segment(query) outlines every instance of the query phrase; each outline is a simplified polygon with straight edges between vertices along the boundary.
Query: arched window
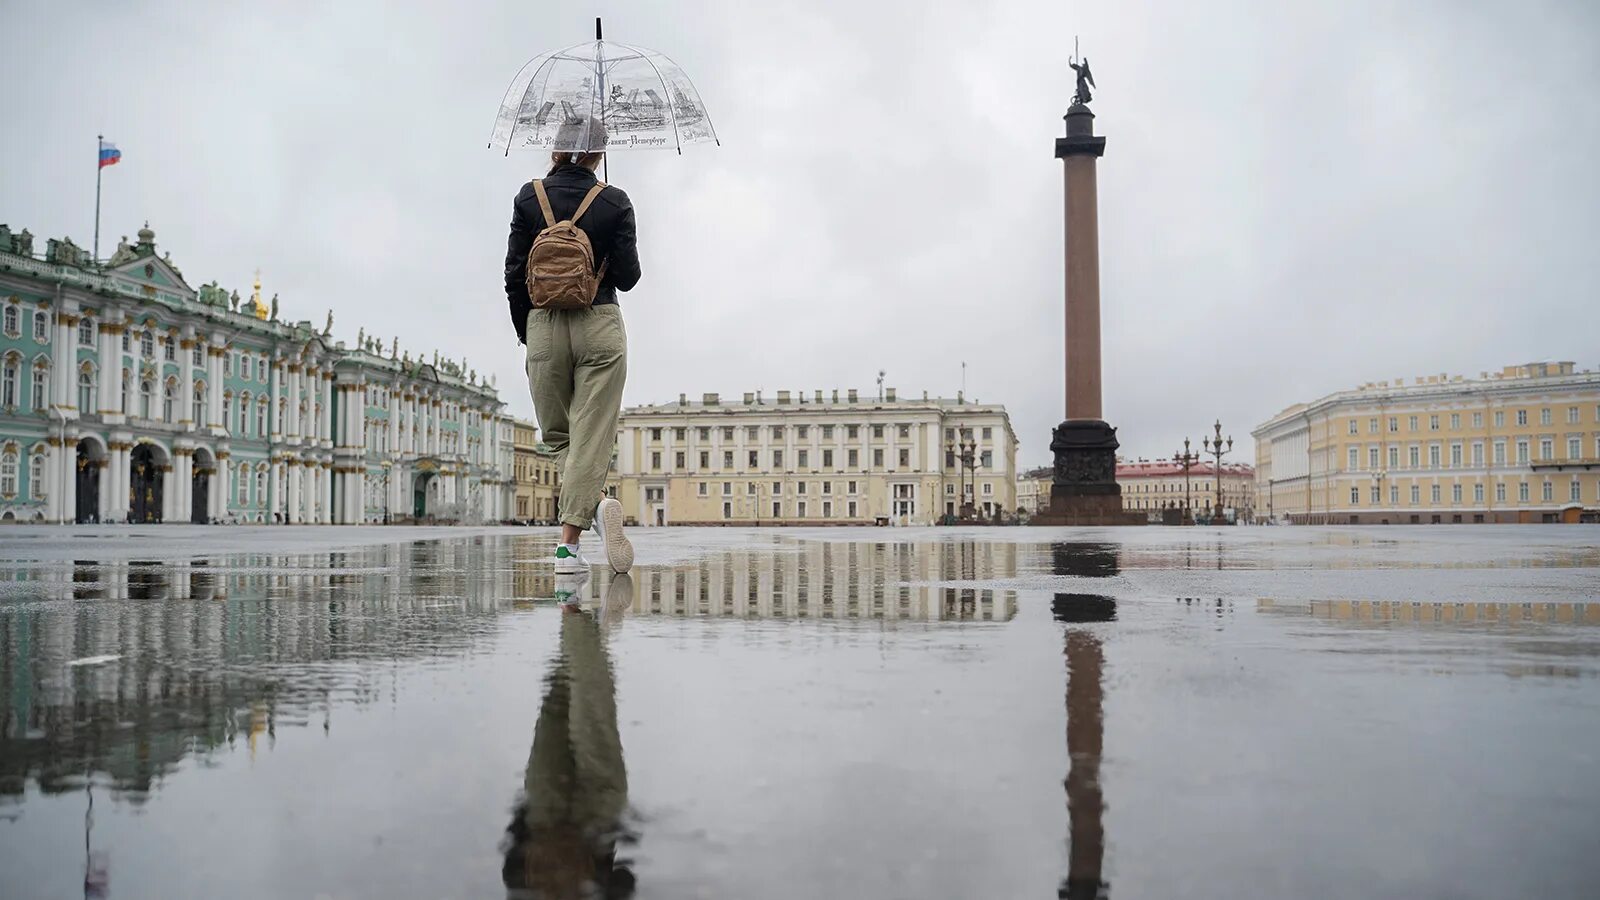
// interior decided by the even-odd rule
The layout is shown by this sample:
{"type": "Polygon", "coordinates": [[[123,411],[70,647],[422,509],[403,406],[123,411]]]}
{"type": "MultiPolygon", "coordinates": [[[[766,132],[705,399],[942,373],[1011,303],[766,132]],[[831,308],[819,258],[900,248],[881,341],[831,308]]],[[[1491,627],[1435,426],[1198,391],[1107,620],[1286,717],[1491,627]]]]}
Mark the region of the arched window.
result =
{"type": "Polygon", "coordinates": [[[154,398],[154,383],[149,379],[143,379],[140,384],[140,414],[142,418],[148,419],[152,417],[154,398]]]}
{"type": "Polygon", "coordinates": [[[176,347],[178,339],[176,335],[170,334],[163,340],[164,350],[164,359],[167,361],[176,361],[176,347]]]}
{"type": "Polygon", "coordinates": [[[42,359],[35,362],[32,373],[31,396],[31,408],[39,412],[45,412],[48,406],[50,369],[48,362],[42,359]]]}
{"type": "Polygon", "coordinates": [[[47,489],[45,473],[46,454],[44,448],[40,447],[35,449],[30,458],[29,469],[29,490],[32,500],[44,500],[47,495],[47,489]]]}
{"type": "Polygon", "coordinates": [[[251,405],[251,394],[246,392],[240,395],[236,433],[239,437],[249,437],[248,427],[251,405]]]}
{"type": "Polygon", "coordinates": [[[95,372],[91,365],[85,364],[80,370],[78,381],[78,411],[83,415],[97,413],[95,398],[95,389],[96,385],[95,372]]]}
{"type": "Polygon", "coordinates": [[[153,359],[155,354],[155,339],[152,331],[146,330],[141,334],[140,341],[140,349],[142,358],[153,359]]]}
{"type": "Polygon", "coordinates": [[[7,336],[16,337],[20,336],[20,314],[19,307],[14,301],[6,305],[4,309],[3,333],[7,336]]]}
{"type": "Polygon", "coordinates": [[[18,470],[18,453],[15,444],[8,444],[0,452],[0,496],[7,498],[13,498],[17,492],[18,470]]]}
{"type": "Polygon", "coordinates": [[[264,505],[266,501],[266,484],[267,472],[264,466],[257,469],[255,475],[255,488],[257,495],[257,503],[264,505]]]}
{"type": "Polygon", "coordinates": [[[267,423],[267,415],[269,407],[268,400],[263,396],[258,402],[256,414],[256,432],[258,437],[264,437],[268,434],[267,423]]]}
{"type": "Polygon", "coordinates": [[[93,346],[96,334],[96,324],[93,318],[86,316],[78,322],[78,343],[83,346],[93,346]]]}
{"type": "Polygon", "coordinates": [[[163,386],[162,419],[168,423],[175,423],[176,417],[177,385],[175,380],[169,378],[163,386]]]}
{"type": "Polygon", "coordinates": [[[226,429],[233,420],[234,400],[231,390],[224,393],[224,401],[223,420],[220,424],[226,429]]]}
{"type": "Polygon", "coordinates": [[[20,388],[19,384],[21,364],[21,358],[19,354],[13,353],[7,355],[4,360],[3,371],[0,375],[0,407],[10,410],[15,408],[18,404],[20,388]]]}
{"type": "Polygon", "coordinates": [[[202,381],[195,383],[193,400],[192,419],[197,428],[207,424],[206,417],[206,384],[202,381]]]}

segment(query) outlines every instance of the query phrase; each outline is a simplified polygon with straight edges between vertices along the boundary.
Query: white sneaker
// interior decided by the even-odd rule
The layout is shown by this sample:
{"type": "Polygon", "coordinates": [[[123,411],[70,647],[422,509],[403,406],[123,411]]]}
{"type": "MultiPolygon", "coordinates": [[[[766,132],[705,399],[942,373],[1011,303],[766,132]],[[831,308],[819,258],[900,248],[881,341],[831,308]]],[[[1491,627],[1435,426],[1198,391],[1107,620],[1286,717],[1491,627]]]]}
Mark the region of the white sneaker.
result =
{"type": "Polygon", "coordinates": [[[576,546],[570,546],[563,544],[558,544],[554,555],[555,571],[559,574],[574,574],[580,572],[588,572],[590,565],[578,550],[576,546]]]}
{"type": "Polygon", "coordinates": [[[619,574],[628,572],[633,564],[634,552],[631,543],[623,533],[623,511],[620,502],[613,498],[603,498],[597,508],[593,526],[602,543],[607,562],[614,572],[619,574]]]}

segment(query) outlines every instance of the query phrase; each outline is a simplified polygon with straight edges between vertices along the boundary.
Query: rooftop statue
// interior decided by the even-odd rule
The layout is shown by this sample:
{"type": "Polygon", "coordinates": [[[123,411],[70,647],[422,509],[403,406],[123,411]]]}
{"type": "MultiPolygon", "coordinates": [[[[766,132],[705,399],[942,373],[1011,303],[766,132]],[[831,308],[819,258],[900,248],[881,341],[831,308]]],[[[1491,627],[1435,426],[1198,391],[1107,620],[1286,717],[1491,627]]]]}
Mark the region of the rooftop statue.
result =
{"type": "Polygon", "coordinates": [[[236,289],[232,291],[229,301],[231,309],[238,311],[240,304],[240,295],[236,289]]]}
{"type": "Polygon", "coordinates": [[[322,333],[324,337],[331,335],[331,331],[333,326],[333,314],[331,310],[327,314],[326,324],[322,333]]]}
{"type": "Polygon", "coordinates": [[[1096,87],[1087,57],[1083,57],[1081,64],[1069,61],[1070,67],[1076,72],[1076,88],[1073,99],[1075,105],[1085,105],[1092,100],[1091,87],[1096,87]]]}
{"type": "Polygon", "coordinates": [[[278,295],[275,293],[271,299],[270,310],[270,319],[277,322],[279,314],[279,302],[278,295]]]}

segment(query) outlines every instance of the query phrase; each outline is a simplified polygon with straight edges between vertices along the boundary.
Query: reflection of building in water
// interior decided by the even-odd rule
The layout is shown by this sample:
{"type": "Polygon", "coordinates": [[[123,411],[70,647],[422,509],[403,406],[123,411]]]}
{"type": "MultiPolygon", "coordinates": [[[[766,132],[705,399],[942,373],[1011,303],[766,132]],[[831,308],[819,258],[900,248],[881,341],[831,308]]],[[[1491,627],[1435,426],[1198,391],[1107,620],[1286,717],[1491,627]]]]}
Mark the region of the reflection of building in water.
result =
{"type": "MultiPolygon", "coordinates": [[[[1513,625],[1519,623],[1569,624],[1600,625],[1600,602],[1548,601],[1518,603],[1500,602],[1443,602],[1352,600],[1311,600],[1308,613],[1314,617],[1348,621],[1369,621],[1415,623],[1484,623],[1513,625]]],[[[1256,602],[1259,611],[1291,614],[1306,612],[1306,606],[1282,606],[1270,599],[1261,599],[1256,602]]]]}
{"type": "Polygon", "coordinates": [[[7,706],[0,736],[0,795],[19,795],[29,779],[54,793],[89,771],[105,771],[117,789],[139,797],[184,757],[244,739],[264,749],[280,725],[327,721],[334,696],[365,702],[377,697],[385,681],[361,665],[305,665],[457,653],[479,641],[510,587],[510,571],[499,562],[510,542],[481,540],[372,547],[333,553],[290,555],[262,554],[216,561],[75,563],[9,571],[8,596],[16,602],[0,620],[0,694],[7,706]]]}
{"type": "MultiPolygon", "coordinates": [[[[1009,590],[959,586],[959,582],[1013,577],[1016,573],[1017,545],[954,543],[928,545],[807,542],[793,551],[766,549],[722,553],[692,565],[672,567],[639,567],[633,573],[632,613],[735,618],[866,619],[941,621],[1009,621],[1016,614],[1016,595],[1009,590]]],[[[587,588],[591,596],[601,596],[603,579],[592,579],[587,588]]]]}

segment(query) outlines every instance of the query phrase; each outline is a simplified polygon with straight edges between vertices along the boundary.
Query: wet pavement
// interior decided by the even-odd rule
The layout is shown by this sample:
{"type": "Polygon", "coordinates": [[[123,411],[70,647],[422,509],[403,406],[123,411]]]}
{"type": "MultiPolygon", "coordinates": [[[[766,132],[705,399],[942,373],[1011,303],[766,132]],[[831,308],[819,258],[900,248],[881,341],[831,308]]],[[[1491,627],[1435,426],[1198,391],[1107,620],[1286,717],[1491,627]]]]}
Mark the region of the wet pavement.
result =
{"type": "Polygon", "coordinates": [[[1325,529],[634,530],[640,561],[631,576],[556,580],[546,534],[509,530],[169,528],[0,531],[0,895],[7,897],[1229,897],[1592,897],[1600,864],[1600,531],[1560,526],[1325,529]]]}

